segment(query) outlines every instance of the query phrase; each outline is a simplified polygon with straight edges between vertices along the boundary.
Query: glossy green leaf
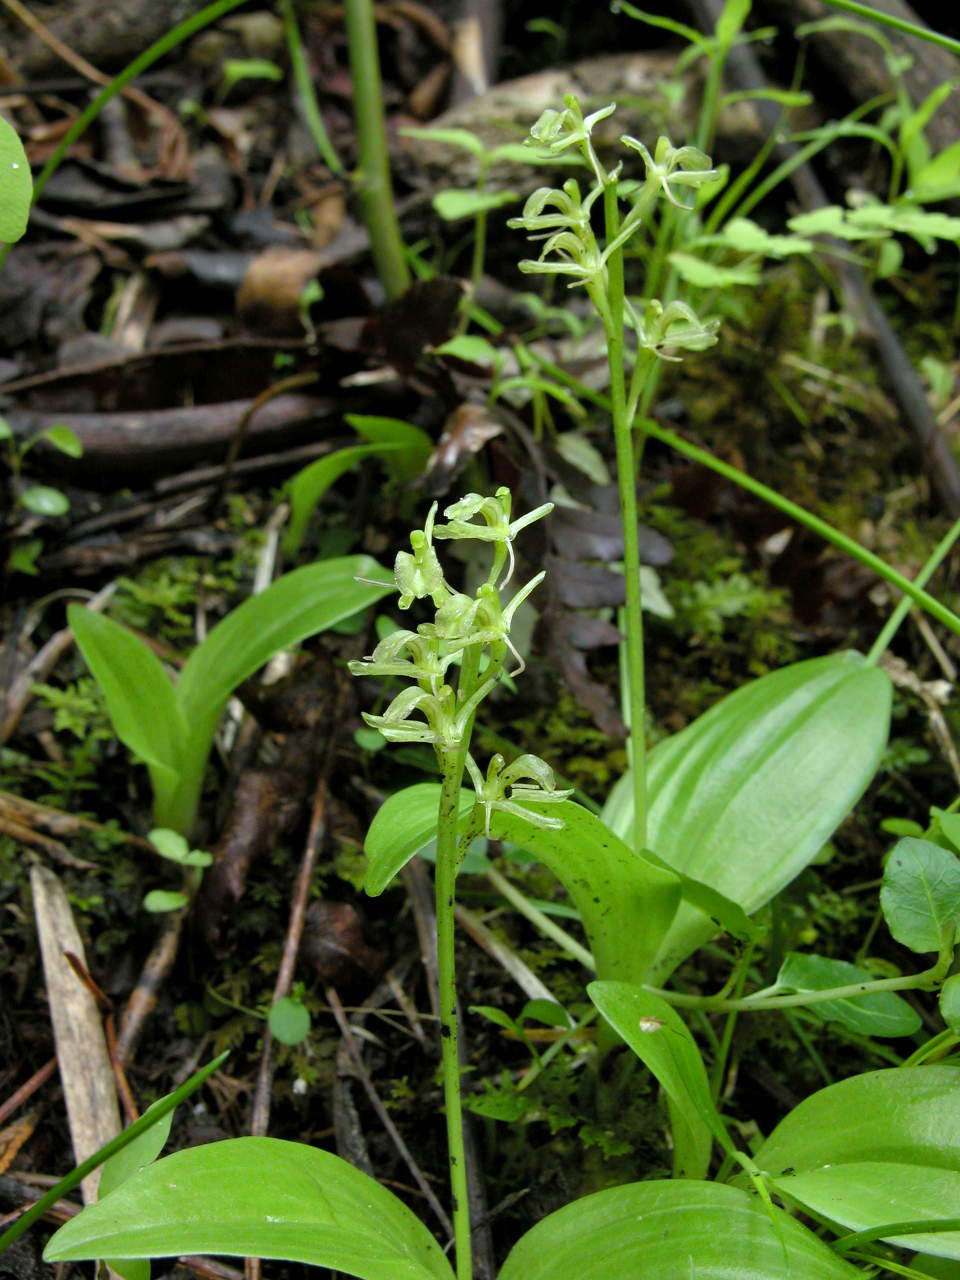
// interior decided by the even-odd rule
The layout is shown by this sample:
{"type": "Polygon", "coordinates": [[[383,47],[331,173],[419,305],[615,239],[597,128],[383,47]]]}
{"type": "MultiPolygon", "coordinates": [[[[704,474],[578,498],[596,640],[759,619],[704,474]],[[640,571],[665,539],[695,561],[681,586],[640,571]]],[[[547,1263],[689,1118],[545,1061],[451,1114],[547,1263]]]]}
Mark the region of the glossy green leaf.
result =
{"type": "Polygon", "coordinates": [[[159,660],[138,636],[103,615],[78,605],[70,605],[66,614],[78,646],[103,693],[112,724],[118,737],[149,769],[157,809],[162,809],[169,803],[180,781],[183,750],[189,731],[171,681],[159,660]]]}
{"type": "Polygon", "coordinates": [[[677,877],[667,868],[655,865],[632,850],[594,814],[570,800],[556,803],[525,802],[523,807],[543,816],[562,820],[562,830],[536,827],[521,818],[497,812],[492,815],[491,834],[496,839],[510,842],[535,855],[560,880],[578,911],[593,954],[598,978],[641,983],[680,902],[680,886],[677,877]]]}
{"type": "Polygon", "coordinates": [[[113,1257],[162,1257],[201,1253],[283,1259],[338,1270],[365,1280],[452,1280],[453,1273],[438,1244],[415,1215],[391,1192],[335,1155],[301,1144],[263,1137],[232,1139],[182,1151],[152,1164],[62,1227],[49,1242],[44,1256],[50,1261],[113,1257]]]}
{"type": "MultiPolygon", "coordinates": [[[[891,693],[889,677],[850,652],[794,664],[747,684],[651,751],[648,763],[648,846],[672,867],[718,890],[749,914],[763,905],[810,863],[868,785],[879,763],[887,738],[891,693]]],[[[685,957],[716,930],[704,912],[683,903],[648,980],[659,985],[685,957]]],[[[603,811],[608,824],[627,841],[632,830],[632,797],[629,777],[619,780],[603,811]]]]}
{"type": "Polygon", "coordinates": [[[0,115],[0,241],[9,244],[19,240],[26,230],[33,192],[31,169],[19,136],[6,119],[0,115]]]}
{"type": "Polygon", "coordinates": [[[69,510],[70,504],[69,499],[58,489],[49,486],[35,485],[25,488],[20,495],[20,502],[23,507],[35,514],[47,517],[57,517],[63,515],[69,510]]]}
{"type": "Polygon", "coordinates": [[[700,1052],[688,1028],[677,1012],[659,996],[633,984],[597,981],[588,985],[588,994],[597,1008],[655,1077],[671,1102],[674,1124],[681,1117],[687,1132],[686,1150],[696,1154],[700,1168],[674,1167],[679,1177],[702,1177],[706,1175],[713,1138],[729,1153],[734,1148],[714,1104],[706,1072],[700,1052]]]}
{"type": "MultiPolygon", "coordinates": [[[[821,1214],[855,1231],[870,1230],[893,1224],[951,1220],[956,1223],[960,1217],[960,1171],[883,1161],[879,1162],[852,1162],[833,1167],[824,1167],[778,1180],[775,1185],[782,1194],[816,1214],[821,1214]]],[[[879,1238],[904,1248],[960,1260],[960,1230],[899,1233],[894,1230],[882,1234],[879,1238]]]]}
{"type": "MultiPolygon", "coordinates": [[[[803,1101],[778,1126],[754,1156],[755,1164],[771,1178],[778,1193],[856,1231],[906,1221],[956,1218],[960,1194],[960,1066],[940,1065],[873,1071],[827,1087],[803,1101]]],[[[937,1233],[905,1236],[898,1242],[909,1248],[960,1258],[960,1232],[937,1233]]]]}
{"type": "Polygon", "coordinates": [[[811,1232],[777,1208],[768,1211],[757,1198],[735,1188],[715,1183],[680,1180],[634,1183],[592,1194],[551,1214],[526,1233],[509,1254],[499,1274],[499,1280],[691,1280],[856,1280],[862,1274],[837,1256],[811,1232]]]}
{"type": "MultiPolygon", "coordinates": [[[[835,1022],[858,1034],[881,1037],[899,1037],[913,1035],[921,1028],[922,1020],[912,1006],[894,992],[872,992],[861,996],[811,1003],[809,1013],[827,1022],[835,1022]]],[[[774,985],[775,992],[810,992],[874,981],[874,975],[848,962],[812,954],[790,952],[785,958],[774,985]]]]}
{"type": "MultiPolygon", "coordinates": [[[[365,838],[364,851],[369,861],[363,888],[371,896],[379,896],[410,859],[436,838],[441,786],[433,782],[410,786],[388,797],[376,813],[365,838]]],[[[465,789],[460,795],[460,824],[464,823],[473,809],[475,801],[473,793],[465,789]]]]}
{"type": "Polygon", "coordinates": [[[951,851],[924,839],[908,837],[898,841],[889,854],[885,866],[880,898],[881,907],[890,932],[901,944],[918,953],[938,952],[944,940],[949,941],[960,926],[960,859],[951,851]]]}

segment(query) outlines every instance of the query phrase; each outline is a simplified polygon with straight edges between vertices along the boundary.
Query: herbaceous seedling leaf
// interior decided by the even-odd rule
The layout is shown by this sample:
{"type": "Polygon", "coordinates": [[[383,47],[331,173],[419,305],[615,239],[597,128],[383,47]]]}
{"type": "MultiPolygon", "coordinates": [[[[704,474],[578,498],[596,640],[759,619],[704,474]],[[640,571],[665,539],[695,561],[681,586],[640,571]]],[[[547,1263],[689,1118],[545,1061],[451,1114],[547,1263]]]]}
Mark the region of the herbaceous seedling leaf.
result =
{"type": "MultiPolygon", "coordinates": [[[[439,803],[441,788],[439,784],[425,783],[408,787],[388,797],[374,817],[364,843],[368,864],[364,885],[365,893],[378,897],[413,856],[436,838],[439,803]]],[[[464,824],[474,806],[474,794],[464,789],[460,797],[460,824],[464,824]]]]}
{"type": "MultiPolygon", "coordinates": [[[[678,733],[655,746],[648,759],[648,845],[672,867],[716,889],[752,914],[808,865],[863,792],[876,770],[887,738],[891,692],[890,679],[855,652],[847,652],[792,665],[743,686],[678,733]]],[[[650,976],[659,983],[716,928],[702,911],[683,903],[650,976]]],[[[619,836],[629,840],[632,827],[632,799],[629,777],[616,784],[603,815],[619,836]]]]}
{"type": "Polygon", "coordinates": [[[918,168],[913,177],[908,194],[908,198],[919,203],[932,202],[955,198],[960,194],[960,142],[955,142],[918,168]]]}
{"type": "Polygon", "coordinates": [[[79,438],[73,430],[64,424],[55,424],[45,430],[41,434],[41,438],[58,451],[73,458],[80,458],[83,453],[83,445],[79,438]]]}
{"type": "Polygon", "coordinates": [[[751,285],[759,283],[761,276],[759,265],[745,264],[729,267],[709,263],[692,254],[677,251],[669,254],[669,260],[684,281],[698,288],[723,288],[741,285],[751,285]]]}
{"type": "Polygon", "coordinates": [[[486,192],[474,192],[457,189],[447,189],[437,192],[432,201],[433,208],[444,221],[455,221],[485,213],[513,203],[520,199],[520,194],[512,191],[486,192]]]}
{"type": "Polygon", "coordinates": [[[601,1191],[566,1206],[538,1223],[514,1246],[499,1274],[499,1280],[627,1280],[691,1280],[696,1276],[715,1280],[854,1280],[862,1274],[837,1256],[811,1232],[776,1207],[768,1211],[757,1198],[735,1188],[715,1183],[688,1181],[648,1181],[601,1191]]]}
{"type": "MultiPolygon", "coordinates": [[[[960,1194],[960,1066],[936,1065],[869,1072],[818,1091],[789,1113],[754,1156],[755,1163],[772,1181],[779,1193],[855,1230],[931,1218],[956,1218],[960,1194]]],[[[931,1233],[931,1237],[905,1236],[901,1242],[906,1247],[960,1258],[960,1233],[931,1233]]]]}
{"type": "Polygon", "coordinates": [[[704,1065],[698,1048],[686,1025],[676,1011],[660,997],[637,986],[619,982],[596,981],[588,985],[588,994],[597,1008],[656,1078],[671,1102],[674,1121],[680,1116],[703,1160],[700,1172],[680,1171],[681,1176],[705,1177],[712,1139],[716,1139],[725,1151],[732,1152],[732,1144],[713,1101],[704,1065]]]}
{"type": "Polygon", "coordinates": [[[338,1157],[302,1144],[256,1137],[228,1140],[179,1152],[149,1166],[62,1227],[49,1242],[45,1255],[49,1261],[111,1257],[149,1258],[201,1253],[283,1259],[331,1268],[365,1280],[452,1280],[453,1273],[439,1246],[418,1218],[394,1195],[338,1157]]]}
{"type": "Polygon", "coordinates": [[[670,869],[655,865],[631,849],[594,814],[568,799],[558,803],[525,802],[523,807],[538,815],[563,821],[562,830],[537,827],[518,817],[494,811],[490,830],[495,839],[512,843],[535,855],[560,880],[579,913],[594,957],[598,978],[640,983],[675,915],[680,898],[680,883],[670,869]]]}
{"type": "Polygon", "coordinates": [[[311,1021],[309,1012],[301,1000],[291,997],[282,997],[271,1006],[268,1016],[268,1025],[273,1036],[283,1044],[295,1045],[304,1040],[310,1031],[311,1021]]]}
{"type": "Polygon", "coordinates": [[[0,115],[0,241],[9,244],[19,240],[26,230],[33,191],[31,170],[22,144],[16,132],[4,118],[0,115]]]}
{"type": "Polygon", "coordinates": [[[899,943],[918,953],[938,952],[944,941],[949,941],[960,924],[960,861],[954,853],[924,839],[908,837],[899,841],[890,852],[885,866],[880,898],[881,906],[889,931],[899,943]]]}
{"type": "MultiPolygon", "coordinates": [[[[864,995],[814,1003],[809,1006],[809,1012],[827,1022],[835,1022],[863,1036],[896,1037],[912,1035],[920,1029],[922,1022],[915,1010],[894,992],[875,992],[864,995]]],[[[786,957],[777,976],[774,989],[778,992],[810,992],[874,981],[874,975],[847,962],[817,955],[791,952],[786,957]]]]}
{"type": "Polygon", "coordinates": [[[465,129],[454,128],[430,127],[428,128],[404,128],[399,131],[404,136],[450,145],[466,151],[478,158],[482,158],[486,150],[484,143],[477,135],[465,129]]]}
{"type": "Polygon", "coordinates": [[[57,489],[49,486],[30,486],[22,491],[20,495],[20,502],[28,510],[36,514],[48,517],[56,517],[64,514],[69,510],[70,504],[69,500],[64,493],[57,489]]]}
{"type": "Polygon", "coordinates": [[[141,639],[109,618],[78,605],[71,605],[66,612],[78,646],[103,693],[111,721],[119,739],[148,766],[155,797],[169,796],[179,784],[182,764],[182,747],[189,731],[172,684],[159,660],[141,639]]]}
{"type": "Polygon", "coordinates": [[[814,247],[812,240],[796,236],[772,235],[759,225],[747,218],[735,218],[724,226],[720,239],[742,253],[756,253],[778,258],[795,254],[810,254],[814,247]]]}

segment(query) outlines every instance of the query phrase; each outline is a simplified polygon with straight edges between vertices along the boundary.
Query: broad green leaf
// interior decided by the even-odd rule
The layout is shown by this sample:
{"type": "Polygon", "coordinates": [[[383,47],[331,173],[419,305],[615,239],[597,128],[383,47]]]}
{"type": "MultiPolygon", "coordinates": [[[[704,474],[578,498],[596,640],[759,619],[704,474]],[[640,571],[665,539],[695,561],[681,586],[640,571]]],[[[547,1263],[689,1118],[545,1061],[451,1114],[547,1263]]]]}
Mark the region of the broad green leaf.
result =
{"type": "Polygon", "coordinates": [[[69,510],[70,504],[69,500],[63,492],[50,486],[30,486],[22,491],[20,495],[20,502],[23,507],[35,514],[50,517],[57,517],[63,515],[69,510]]]}
{"type": "MultiPolygon", "coordinates": [[[[374,816],[364,842],[364,849],[369,862],[363,889],[372,897],[382,893],[407,862],[436,838],[441,786],[433,782],[410,786],[388,797],[374,816]]],[[[462,826],[475,806],[474,792],[464,789],[460,797],[459,820],[462,826]]]]}
{"type": "Polygon", "coordinates": [[[314,563],[285,574],[258,595],[248,598],[216,625],[183,666],[176,692],[193,735],[201,722],[211,737],[227,700],[235,688],[284,648],[293,646],[364,609],[393,590],[391,575],[368,556],[356,555],[314,563]],[[377,579],[376,586],[356,578],[377,579]]]}
{"type": "Polygon", "coordinates": [[[268,1016],[268,1025],[273,1036],[282,1043],[288,1045],[296,1045],[303,1041],[309,1033],[311,1024],[310,1014],[301,1000],[290,997],[282,997],[271,1006],[268,1016]]]}
{"type": "Polygon", "coordinates": [[[889,930],[897,941],[917,953],[938,952],[944,940],[949,941],[960,924],[960,859],[951,851],[924,839],[907,837],[899,841],[890,852],[885,866],[880,898],[881,907],[889,930]]]}
{"type": "Polygon", "coordinates": [[[328,454],[307,465],[288,481],[286,487],[291,507],[290,519],[282,539],[283,551],[288,555],[294,555],[300,550],[310,517],[328,489],[343,475],[350,471],[366,458],[373,456],[384,456],[403,449],[403,445],[387,443],[370,443],[359,445],[351,445],[328,454]]]}
{"type": "MultiPolygon", "coordinates": [[[[891,1161],[851,1162],[795,1174],[778,1180],[775,1184],[778,1190],[789,1199],[854,1231],[882,1228],[886,1224],[919,1223],[932,1220],[960,1220],[960,1171],[923,1167],[891,1161]]],[[[888,1243],[934,1255],[960,1259],[960,1230],[942,1231],[902,1233],[894,1231],[879,1236],[888,1243]]]]}
{"type": "Polygon", "coordinates": [[[338,1270],[364,1280],[453,1280],[453,1273],[438,1244],[417,1217],[391,1192],[338,1157],[306,1145],[263,1137],[231,1139],[181,1151],[152,1164],[63,1226],[49,1241],[44,1256],[50,1261],[113,1257],[162,1257],[201,1253],[283,1259],[338,1270]]]}
{"type": "Polygon", "coordinates": [[[103,693],[111,720],[118,737],[148,767],[157,808],[164,807],[181,782],[184,746],[189,731],[173,686],[160,661],[140,638],[105,616],[78,605],[70,605],[66,614],[78,646],[103,693]]]}
{"type": "MultiPolygon", "coordinates": [[[[757,1166],[770,1177],[779,1194],[855,1231],[910,1221],[956,1218],[960,1195],[960,1067],[940,1064],[868,1072],[818,1091],[790,1112],[753,1157],[757,1166]]],[[[906,1235],[899,1241],[904,1247],[960,1258],[960,1232],[941,1232],[924,1236],[906,1235]]]]}
{"type": "Polygon", "coordinates": [[[520,193],[510,191],[484,192],[455,189],[446,189],[436,193],[432,201],[434,210],[446,221],[455,221],[476,216],[516,202],[521,198],[520,193]]]}
{"type": "MultiPolygon", "coordinates": [[[[716,889],[750,914],[768,901],[810,863],[861,795],[874,774],[886,743],[891,695],[890,679],[856,653],[848,652],[794,664],[743,686],[675,735],[657,744],[648,757],[648,846],[671,867],[716,889]]],[[[680,908],[648,980],[659,985],[687,955],[717,930],[706,914],[685,902],[680,908]]],[[[631,780],[626,776],[615,785],[602,814],[612,829],[629,842],[633,821],[631,780]]]]}
{"type": "Polygon", "coordinates": [[[83,453],[83,446],[81,441],[74,431],[66,425],[56,424],[41,432],[41,438],[60,452],[73,458],[80,458],[83,453]]]}
{"type": "Polygon", "coordinates": [[[669,255],[669,260],[676,269],[679,276],[685,282],[699,288],[722,288],[740,285],[751,285],[759,283],[761,274],[759,266],[750,264],[726,267],[710,263],[690,253],[675,251],[669,255]]]}
{"type": "Polygon", "coordinates": [[[715,1183],[680,1180],[634,1183],[592,1194],[549,1215],[524,1235],[509,1254],[499,1274],[499,1280],[679,1280],[854,1280],[863,1274],[838,1257],[811,1232],[777,1208],[768,1211],[757,1198],[735,1188],[715,1183]]]}
{"type": "Polygon", "coordinates": [[[535,855],[559,879],[579,913],[595,961],[597,978],[639,983],[643,978],[676,912],[680,897],[679,881],[669,868],[658,866],[632,850],[594,814],[569,799],[558,803],[524,802],[523,807],[546,817],[562,820],[562,830],[536,827],[524,819],[494,811],[490,829],[494,839],[510,842],[535,855]]]}
{"type": "Polygon", "coordinates": [[[30,165],[19,137],[16,132],[4,117],[0,116],[0,241],[9,244],[19,240],[26,230],[32,198],[33,187],[30,165]]]}
{"type": "Polygon", "coordinates": [[[673,1118],[681,1117],[693,1142],[686,1145],[698,1153],[702,1166],[698,1172],[689,1168],[676,1170],[678,1176],[703,1178],[706,1174],[712,1139],[716,1139],[725,1151],[732,1152],[732,1144],[714,1104],[700,1051],[686,1025],[676,1011],[660,997],[635,985],[618,982],[597,981],[588,985],[588,993],[595,1006],[654,1075],[672,1104],[673,1118]]]}
{"type": "MultiPolygon", "coordinates": [[[[103,1199],[106,1195],[156,1159],[167,1142],[173,1121],[174,1111],[169,1110],[158,1118],[156,1122],[105,1162],[102,1168],[99,1186],[99,1199],[103,1199]]],[[[166,1101],[166,1096],[153,1103],[144,1114],[144,1119],[163,1106],[166,1101]]]]}
{"type": "MultiPolygon", "coordinates": [[[[895,993],[890,991],[869,993],[862,996],[812,1003],[807,1011],[826,1022],[835,1022],[858,1034],[880,1037],[901,1037],[915,1034],[922,1025],[920,1017],[909,1004],[895,993]]],[[[774,988],[776,992],[810,992],[874,981],[874,975],[848,962],[812,954],[790,952],[786,957],[777,976],[774,988]]]]}

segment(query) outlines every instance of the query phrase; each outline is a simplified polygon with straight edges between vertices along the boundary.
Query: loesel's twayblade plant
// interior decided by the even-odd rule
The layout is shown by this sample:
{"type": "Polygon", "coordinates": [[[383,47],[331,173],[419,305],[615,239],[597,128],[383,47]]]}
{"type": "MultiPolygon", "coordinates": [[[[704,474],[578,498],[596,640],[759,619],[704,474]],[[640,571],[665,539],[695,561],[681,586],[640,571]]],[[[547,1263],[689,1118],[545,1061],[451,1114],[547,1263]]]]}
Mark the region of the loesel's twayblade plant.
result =
{"type": "MultiPolygon", "coordinates": [[[[454,1267],[428,1229],[396,1196],[331,1153],[267,1138],[243,1138],[180,1152],[150,1165],[160,1143],[139,1149],[107,1195],[57,1232],[46,1249],[49,1260],[98,1257],[125,1260],[198,1252],[276,1257],[323,1265],[369,1280],[469,1280],[473,1271],[461,1117],[453,910],[458,866],[473,838],[482,834],[529,850],[561,879],[581,919],[597,979],[587,989],[600,1017],[596,1055],[622,1039],[655,1075],[670,1108],[675,1177],[601,1190],[548,1215],[513,1246],[499,1280],[678,1280],[705,1274],[724,1280],[841,1280],[889,1269],[907,1277],[924,1275],[894,1248],[960,1260],[960,1067],[927,1061],[960,1043],[960,977],[948,978],[960,921],[960,829],[953,813],[937,813],[927,832],[898,841],[886,863],[879,905],[893,937],[933,963],[916,974],[880,979],[855,966],[807,955],[788,955],[773,985],[744,994],[758,927],[752,916],[810,863],[870,782],[887,740],[891,687],[877,662],[907,610],[899,606],[866,657],[852,651],[796,664],[745,685],[647,754],[643,740],[643,674],[636,530],[634,414],[651,360],[711,343],[715,332],[677,299],[628,303],[623,290],[622,246],[657,198],[682,207],[714,173],[704,152],[660,142],[644,159],[647,176],[621,219],[619,176],[600,167],[589,140],[595,120],[570,100],[535,126],[539,143],[581,150],[595,182],[585,199],[575,184],[536,193],[523,216],[527,229],[546,236],[539,265],[588,289],[606,331],[611,361],[611,396],[626,537],[627,639],[633,752],[630,768],[599,817],[571,801],[539,758],[473,760],[473,719],[509,663],[523,668],[508,633],[517,608],[541,580],[538,574],[505,602],[516,535],[547,506],[514,520],[508,493],[470,495],[415,531],[393,567],[401,610],[429,600],[434,619],[386,638],[354,672],[408,683],[369,724],[393,741],[429,743],[436,753],[442,780],[397,792],[381,807],[367,836],[367,892],[380,893],[415,852],[435,837],[443,1080],[453,1203],[454,1267]],[[725,1049],[719,1048],[711,1085],[700,1051],[677,1008],[735,1013],[806,1005],[871,1036],[918,1035],[921,1020],[897,992],[937,989],[946,1029],[922,1042],[903,1065],[832,1084],[798,1105],[751,1155],[738,1150],[717,1105],[725,1049]],[[729,978],[716,995],[677,993],[662,984],[701,942],[723,930],[736,939],[729,978]],[[454,537],[491,543],[491,571],[472,596],[450,587],[436,546],[454,537]],[[603,196],[604,242],[591,230],[590,209],[603,196]]],[[[957,631],[960,621],[921,589],[960,531],[958,522],[914,584],[897,584],[957,631]]]]}

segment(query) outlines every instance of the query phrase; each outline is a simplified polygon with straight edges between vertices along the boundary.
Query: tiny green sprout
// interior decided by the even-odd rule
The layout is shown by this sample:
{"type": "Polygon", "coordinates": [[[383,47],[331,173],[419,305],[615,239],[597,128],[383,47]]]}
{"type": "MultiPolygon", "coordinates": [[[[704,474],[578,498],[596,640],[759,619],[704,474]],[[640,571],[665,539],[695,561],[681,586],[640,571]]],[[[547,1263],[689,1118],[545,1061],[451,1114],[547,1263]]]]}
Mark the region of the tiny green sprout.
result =
{"type": "Polygon", "coordinates": [[[500,812],[520,818],[534,826],[544,829],[559,830],[564,826],[562,820],[533,812],[517,801],[560,802],[572,796],[572,789],[557,790],[553,770],[540,758],[531,754],[523,754],[507,766],[502,754],[496,753],[489,761],[485,779],[469,753],[464,761],[476,794],[476,803],[485,813],[484,831],[487,838],[491,836],[490,825],[493,812],[500,812]]]}
{"type": "Polygon", "coordinates": [[[169,828],[153,828],[148,835],[148,839],[160,855],[185,867],[204,868],[210,866],[213,860],[208,852],[197,849],[190,849],[189,844],[182,834],[169,828]]]}

